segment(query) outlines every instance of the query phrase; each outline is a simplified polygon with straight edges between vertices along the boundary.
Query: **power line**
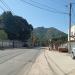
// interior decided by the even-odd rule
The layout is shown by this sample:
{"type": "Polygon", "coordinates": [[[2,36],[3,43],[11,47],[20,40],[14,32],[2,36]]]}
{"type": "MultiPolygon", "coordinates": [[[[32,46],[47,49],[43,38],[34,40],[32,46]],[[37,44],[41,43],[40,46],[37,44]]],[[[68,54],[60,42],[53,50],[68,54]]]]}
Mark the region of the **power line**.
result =
{"type": "Polygon", "coordinates": [[[74,4],[75,6],[75,3],[71,3],[74,4]]]}
{"type": "Polygon", "coordinates": [[[63,14],[67,14],[69,13],[62,12],[58,12],[54,10],[55,11],[51,10],[38,6],[33,4],[24,0],[19,0],[21,1],[32,6],[43,10],[54,13],[63,14]]]}
{"type": "Polygon", "coordinates": [[[72,6],[72,11],[75,17],[75,12],[72,6]]]}
{"type": "Polygon", "coordinates": [[[7,5],[3,0],[0,0],[3,5],[9,10],[10,10],[10,9],[7,5]]]}
{"type": "Polygon", "coordinates": [[[14,14],[14,13],[10,7],[2,0],[0,0],[1,3],[10,11],[14,14]]]}
{"type": "MultiPolygon", "coordinates": [[[[47,5],[41,3],[31,0],[29,1],[32,1],[34,3],[39,4],[48,8],[58,12],[62,13],[62,11],[60,11],[47,5]]],[[[63,11],[63,13],[64,13],[64,12],[63,11]]]]}
{"type": "Polygon", "coordinates": [[[58,1],[62,1],[60,0],[49,0],[52,1],[54,3],[55,1],[55,3],[59,5],[63,5],[65,7],[66,6],[66,2],[65,1],[67,0],[62,0],[64,3],[63,4],[58,1]],[[58,4],[58,3],[59,3],[60,4],[58,4]]]}
{"type": "Polygon", "coordinates": [[[0,5],[0,8],[4,11],[5,11],[3,7],[0,5]]]}
{"type": "Polygon", "coordinates": [[[72,11],[74,16],[75,16],[75,12],[73,8],[73,5],[75,5],[75,3],[72,3],[72,11]]]}
{"type": "Polygon", "coordinates": [[[72,6],[72,22],[75,23],[75,19],[74,21],[75,16],[75,12],[72,6]]]}

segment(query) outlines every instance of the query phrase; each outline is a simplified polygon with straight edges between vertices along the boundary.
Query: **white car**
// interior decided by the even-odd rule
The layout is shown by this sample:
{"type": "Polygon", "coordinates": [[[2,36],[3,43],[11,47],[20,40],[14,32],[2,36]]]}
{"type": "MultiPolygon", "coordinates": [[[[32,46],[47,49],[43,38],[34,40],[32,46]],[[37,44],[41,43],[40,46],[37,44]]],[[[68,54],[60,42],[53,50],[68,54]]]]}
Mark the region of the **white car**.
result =
{"type": "Polygon", "coordinates": [[[74,60],[75,58],[75,48],[72,48],[71,56],[74,60]]]}

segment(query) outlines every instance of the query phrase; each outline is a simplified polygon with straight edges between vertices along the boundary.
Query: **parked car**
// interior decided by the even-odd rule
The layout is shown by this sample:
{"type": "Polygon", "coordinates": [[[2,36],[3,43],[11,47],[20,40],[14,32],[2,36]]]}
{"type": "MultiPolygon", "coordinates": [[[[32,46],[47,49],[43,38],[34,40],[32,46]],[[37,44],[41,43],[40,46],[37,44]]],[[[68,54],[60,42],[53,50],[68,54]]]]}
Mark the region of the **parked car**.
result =
{"type": "Polygon", "coordinates": [[[72,48],[71,56],[74,60],[75,58],[75,48],[72,48]]]}
{"type": "Polygon", "coordinates": [[[60,51],[58,52],[68,52],[68,48],[63,48],[61,46],[58,50],[60,51]]]}
{"type": "MultiPolygon", "coordinates": [[[[75,40],[71,40],[70,43],[71,51],[70,49],[70,54],[73,60],[74,58],[75,60],[75,40]]],[[[68,46],[69,46],[69,45],[68,44],[68,46]]]]}

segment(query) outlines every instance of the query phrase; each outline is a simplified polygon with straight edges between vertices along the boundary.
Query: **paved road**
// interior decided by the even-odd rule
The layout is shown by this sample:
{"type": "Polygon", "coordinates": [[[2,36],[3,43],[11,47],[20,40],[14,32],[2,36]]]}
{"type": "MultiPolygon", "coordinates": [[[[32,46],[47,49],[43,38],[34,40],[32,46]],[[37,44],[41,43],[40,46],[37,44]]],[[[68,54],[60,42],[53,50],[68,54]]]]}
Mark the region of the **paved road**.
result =
{"type": "MultiPolygon", "coordinates": [[[[55,51],[51,51],[44,49],[46,50],[42,52],[38,57],[36,61],[33,65],[31,69],[32,70],[30,70],[28,75],[75,75],[75,60],[72,59],[68,53],[62,53],[55,51]]],[[[26,75],[28,74],[23,74],[26,75]]]]}
{"type": "Polygon", "coordinates": [[[38,49],[13,49],[15,50],[11,49],[11,50],[0,51],[0,75],[23,75],[21,74],[25,73],[26,70],[26,75],[27,75],[28,72],[35,61],[35,60],[42,51],[41,52],[40,48],[36,48],[38,49]]]}
{"type": "Polygon", "coordinates": [[[45,51],[45,53],[47,60],[49,64],[49,67],[53,69],[52,70],[55,74],[53,75],[75,75],[75,59],[74,61],[68,53],[62,53],[55,51],[45,51]]]}

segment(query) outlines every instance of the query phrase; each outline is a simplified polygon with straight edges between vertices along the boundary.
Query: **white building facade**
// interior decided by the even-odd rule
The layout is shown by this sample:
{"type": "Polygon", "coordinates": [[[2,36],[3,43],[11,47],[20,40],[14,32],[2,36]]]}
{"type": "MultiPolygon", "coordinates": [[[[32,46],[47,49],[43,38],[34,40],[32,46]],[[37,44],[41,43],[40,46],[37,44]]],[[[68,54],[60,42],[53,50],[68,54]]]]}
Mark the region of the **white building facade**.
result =
{"type": "MultiPolygon", "coordinates": [[[[75,25],[72,25],[71,28],[71,35],[70,40],[73,41],[75,40],[75,25]]],[[[69,40],[69,35],[68,36],[68,42],[69,40]]],[[[68,33],[69,34],[69,30],[68,33]]]]}

